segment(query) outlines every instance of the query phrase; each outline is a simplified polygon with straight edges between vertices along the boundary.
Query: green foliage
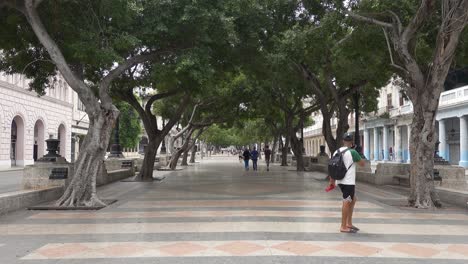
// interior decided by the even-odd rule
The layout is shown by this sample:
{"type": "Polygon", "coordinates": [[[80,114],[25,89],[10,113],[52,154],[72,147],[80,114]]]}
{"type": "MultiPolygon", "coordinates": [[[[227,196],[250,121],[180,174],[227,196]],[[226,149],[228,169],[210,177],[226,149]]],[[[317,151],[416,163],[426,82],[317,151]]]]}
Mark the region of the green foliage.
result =
{"type": "Polygon", "coordinates": [[[137,147],[139,142],[142,131],[141,124],[140,120],[135,110],[131,106],[126,103],[121,102],[116,105],[120,111],[119,122],[120,124],[119,129],[119,133],[120,143],[122,147],[128,148],[132,148],[137,147]]]}

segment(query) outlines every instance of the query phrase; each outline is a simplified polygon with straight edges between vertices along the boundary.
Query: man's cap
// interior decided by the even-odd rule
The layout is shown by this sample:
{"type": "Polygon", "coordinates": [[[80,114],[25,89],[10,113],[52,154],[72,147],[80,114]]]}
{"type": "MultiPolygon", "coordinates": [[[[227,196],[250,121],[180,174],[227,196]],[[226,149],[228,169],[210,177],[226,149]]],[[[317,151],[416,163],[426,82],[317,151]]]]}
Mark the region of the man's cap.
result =
{"type": "Polygon", "coordinates": [[[345,133],[343,136],[343,140],[346,141],[353,141],[353,134],[349,133],[345,133]]]}

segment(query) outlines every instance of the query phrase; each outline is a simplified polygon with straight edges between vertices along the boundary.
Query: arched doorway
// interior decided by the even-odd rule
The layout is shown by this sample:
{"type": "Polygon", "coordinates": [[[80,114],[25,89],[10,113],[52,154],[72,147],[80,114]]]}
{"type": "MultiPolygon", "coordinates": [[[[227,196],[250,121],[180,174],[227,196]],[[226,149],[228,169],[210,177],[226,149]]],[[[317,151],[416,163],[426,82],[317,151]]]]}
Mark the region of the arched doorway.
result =
{"type": "Polygon", "coordinates": [[[60,140],[59,151],[59,155],[63,157],[64,158],[66,158],[66,130],[64,125],[62,124],[61,124],[58,129],[58,139],[60,140]]]}
{"type": "Polygon", "coordinates": [[[34,161],[35,161],[43,156],[44,154],[45,146],[44,148],[45,142],[45,133],[44,124],[41,120],[37,120],[34,127],[34,138],[33,157],[34,161]]]}
{"type": "Polygon", "coordinates": [[[10,154],[11,166],[23,166],[24,164],[24,124],[23,120],[20,116],[16,116],[13,120],[11,126],[11,133],[10,150],[10,154]]]}

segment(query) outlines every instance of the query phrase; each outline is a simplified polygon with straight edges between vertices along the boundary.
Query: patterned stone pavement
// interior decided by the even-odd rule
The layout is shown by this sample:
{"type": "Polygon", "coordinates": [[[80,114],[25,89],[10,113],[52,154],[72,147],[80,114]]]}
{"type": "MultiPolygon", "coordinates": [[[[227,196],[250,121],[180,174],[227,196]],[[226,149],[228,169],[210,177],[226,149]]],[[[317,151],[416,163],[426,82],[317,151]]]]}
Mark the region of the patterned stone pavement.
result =
{"type": "Polygon", "coordinates": [[[450,208],[434,211],[422,211],[384,204],[378,201],[403,201],[405,197],[389,189],[384,190],[361,184],[358,188],[359,199],[355,214],[355,224],[362,229],[358,234],[343,234],[338,232],[340,219],[340,198],[338,190],[327,194],[323,191],[325,182],[317,180],[325,176],[318,173],[298,173],[275,165],[268,173],[261,164],[258,172],[244,172],[236,157],[208,158],[179,172],[166,172],[166,178],[163,182],[147,183],[119,182],[99,189],[101,197],[119,201],[99,211],[22,211],[0,217],[0,263],[190,263],[422,263],[468,263],[468,213],[462,209],[450,208]]]}

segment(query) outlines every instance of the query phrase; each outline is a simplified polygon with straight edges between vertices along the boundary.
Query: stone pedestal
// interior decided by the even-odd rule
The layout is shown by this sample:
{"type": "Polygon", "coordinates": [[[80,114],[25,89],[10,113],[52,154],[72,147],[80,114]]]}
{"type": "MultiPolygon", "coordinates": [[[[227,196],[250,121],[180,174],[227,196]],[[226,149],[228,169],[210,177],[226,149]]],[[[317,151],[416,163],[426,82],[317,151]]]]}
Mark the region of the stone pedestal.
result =
{"type": "Polygon", "coordinates": [[[457,190],[464,191],[468,191],[468,186],[465,177],[465,168],[458,166],[437,165],[433,168],[439,171],[439,175],[442,180],[440,181],[435,181],[436,185],[444,188],[457,190]]]}
{"type": "Polygon", "coordinates": [[[133,159],[123,159],[111,158],[113,159],[109,159],[105,160],[106,171],[108,172],[113,171],[125,169],[134,171],[135,170],[134,161],[133,159]]]}
{"type": "Polygon", "coordinates": [[[318,156],[316,157],[312,157],[310,158],[310,162],[308,166],[308,170],[311,171],[317,171],[325,173],[328,173],[328,164],[329,158],[326,156],[318,156]]]}
{"type": "Polygon", "coordinates": [[[34,189],[41,189],[53,187],[65,187],[72,177],[74,173],[74,163],[58,162],[38,162],[34,165],[30,165],[25,167],[23,171],[23,178],[22,183],[23,189],[27,190],[34,189]]]}
{"type": "Polygon", "coordinates": [[[166,155],[162,155],[160,156],[159,157],[159,167],[163,168],[167,166],[168,165],[170,160],[170,156],[166,155]]]}

